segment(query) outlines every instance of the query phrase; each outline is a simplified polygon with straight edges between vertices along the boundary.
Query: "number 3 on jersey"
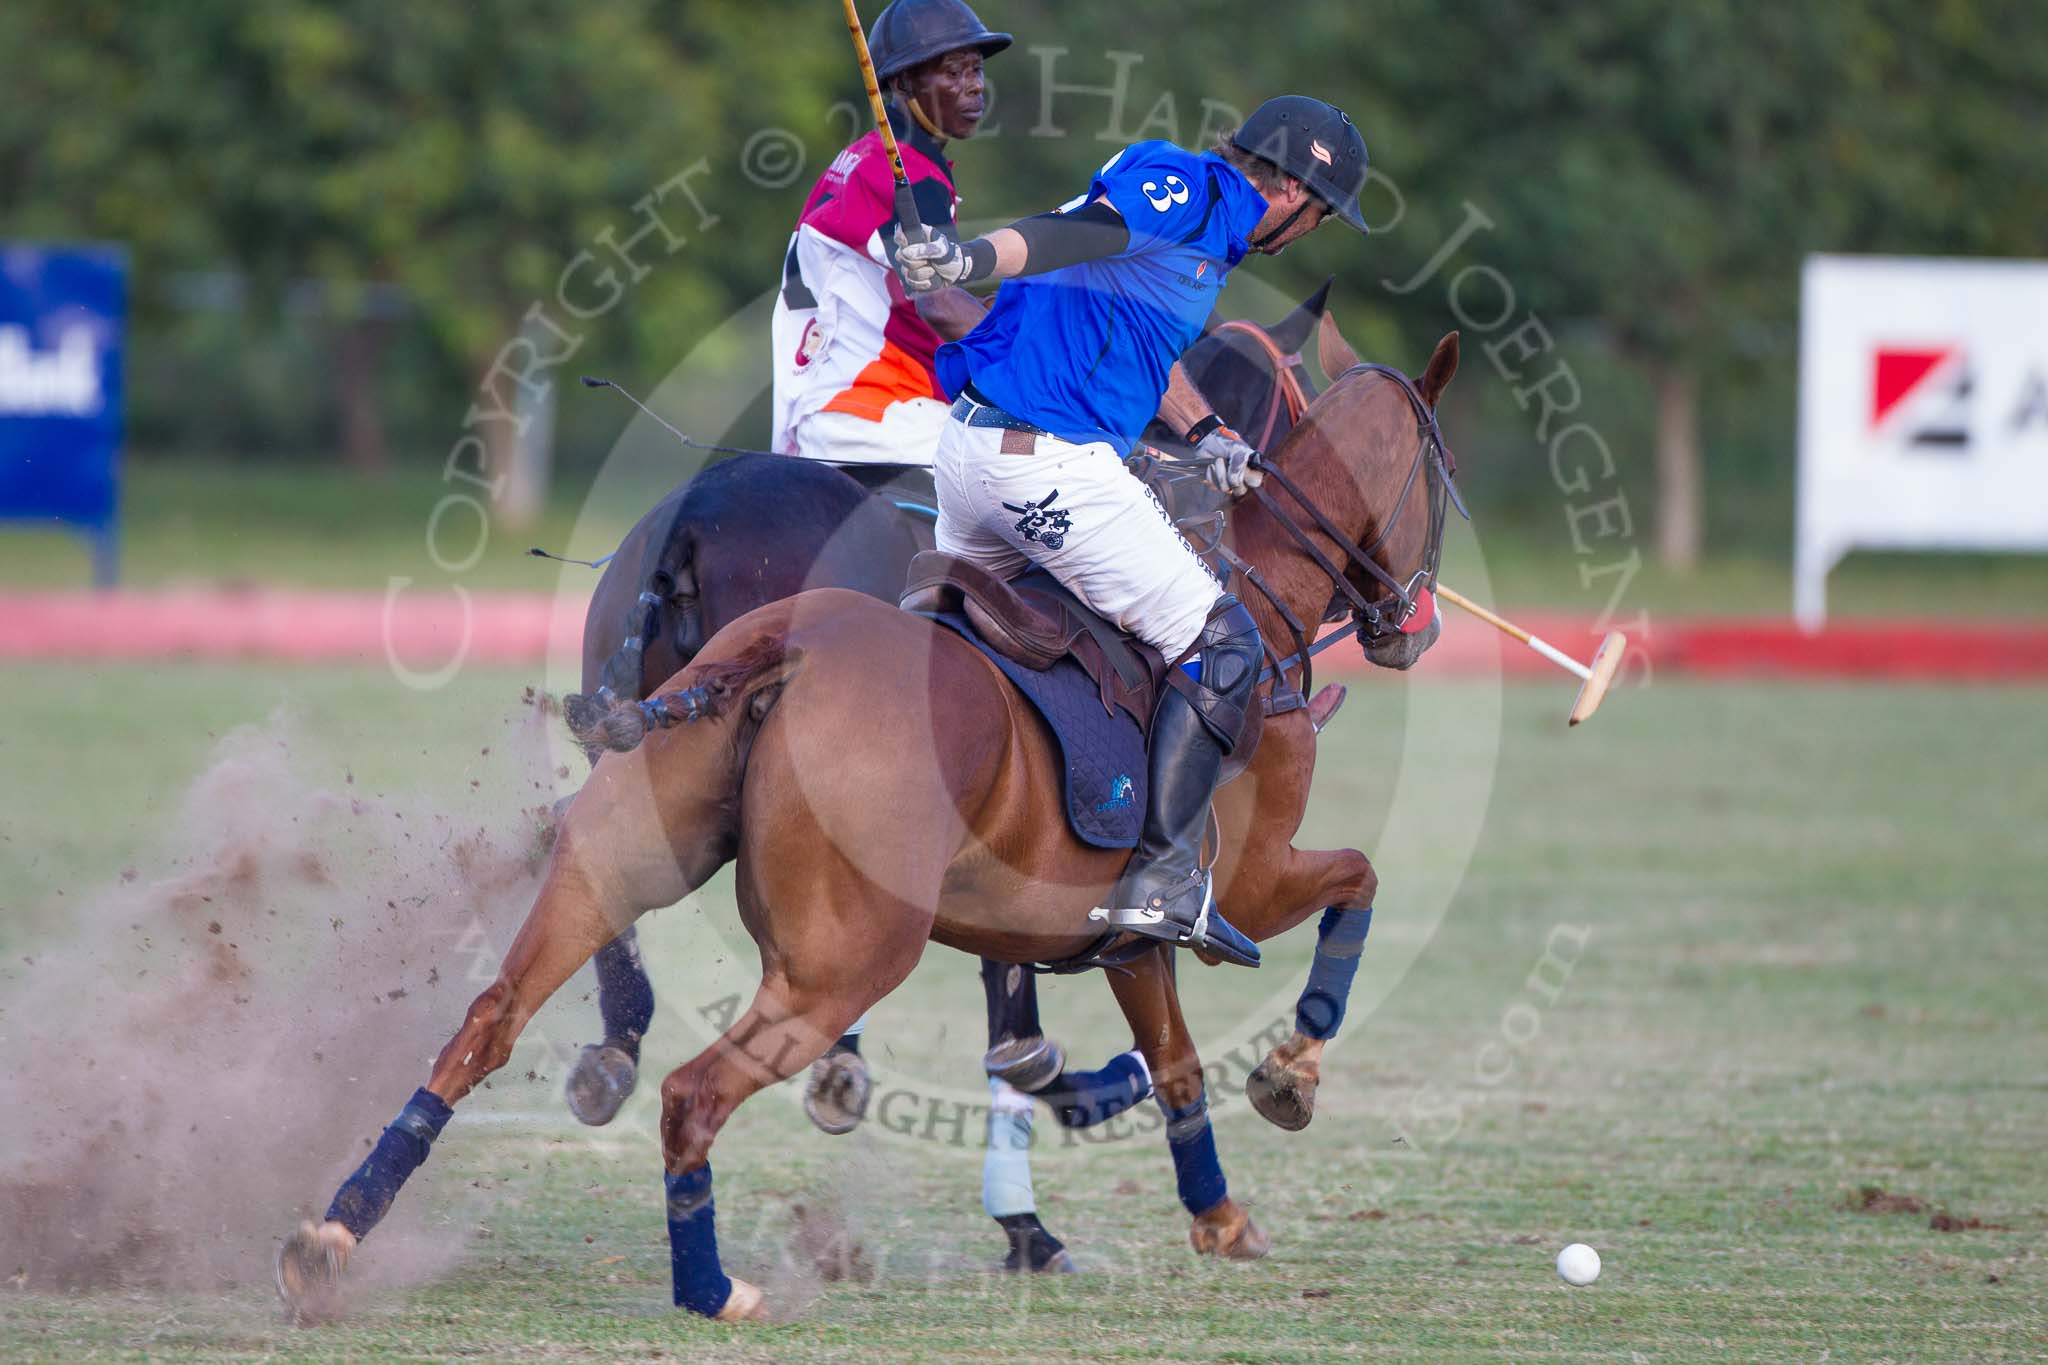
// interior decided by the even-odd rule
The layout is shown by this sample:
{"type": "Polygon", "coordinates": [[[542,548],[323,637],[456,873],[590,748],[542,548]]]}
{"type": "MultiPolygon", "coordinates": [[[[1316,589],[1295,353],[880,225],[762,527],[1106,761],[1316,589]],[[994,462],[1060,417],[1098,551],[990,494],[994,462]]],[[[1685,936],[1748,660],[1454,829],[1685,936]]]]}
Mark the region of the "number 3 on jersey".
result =
{"type": "Polygon", "coordinates": [[[1165,214],[1172,205],[1187,204],[1190,198],[1190,191],[1185,181],[1177,175],[1169,174],[1164,179],[1164,193],[1159,183],[1148,180],[1141,185],[1141,190],[1155,211],[1165,214]]]}

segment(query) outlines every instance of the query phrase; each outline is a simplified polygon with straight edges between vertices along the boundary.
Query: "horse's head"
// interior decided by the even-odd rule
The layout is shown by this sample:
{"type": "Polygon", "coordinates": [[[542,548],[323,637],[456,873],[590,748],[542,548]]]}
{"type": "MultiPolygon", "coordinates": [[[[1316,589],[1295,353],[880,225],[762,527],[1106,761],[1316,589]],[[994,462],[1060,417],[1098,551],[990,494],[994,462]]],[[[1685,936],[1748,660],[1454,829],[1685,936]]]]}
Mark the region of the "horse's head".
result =
{"type": "Polygon", "coordinates": [[[1349,365],[1308,408],[1288,440],[1275,453],[1260,499],[1305,532],[1317,532],[1343,582],[1333,582],[1332,606],[1356,616],[1366,657],[1376,665],[1404,669],[1413,665],[1441,634],[1432,592],[1449,508],[1455,499],[1455,462],[1438,429],[1434,408],[1458,367],[1458,334],[1443,336],[1418,382],[1385,367],[1349,365]]]}

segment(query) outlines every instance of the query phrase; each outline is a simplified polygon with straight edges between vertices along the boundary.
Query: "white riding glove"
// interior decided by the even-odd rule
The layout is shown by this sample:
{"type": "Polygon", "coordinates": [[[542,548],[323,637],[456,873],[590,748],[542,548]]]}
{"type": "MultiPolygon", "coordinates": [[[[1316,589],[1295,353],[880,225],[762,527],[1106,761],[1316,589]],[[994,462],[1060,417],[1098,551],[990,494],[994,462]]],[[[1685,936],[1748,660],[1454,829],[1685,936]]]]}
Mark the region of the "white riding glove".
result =
{"type": "Polygon", "coordinates": [[[1203,435],[1195,445],[1196,457],[1210,464],[1205,478],[1214,487],[1236,498],[1263,483],[1263,473],[1251,467],[1251,462],[1258,453],[1229,428],[1219,424],[1203,435]]]}
{"type": "Polygon", "coordinates": [[[908,241],[900,227],[895,230],[897,273],[907,293],[914,295],[933,292],[944,287],[960,284],[969,274],[971,262],[958,241],[944,234],[933,234],[925,241],[908,241]]]}

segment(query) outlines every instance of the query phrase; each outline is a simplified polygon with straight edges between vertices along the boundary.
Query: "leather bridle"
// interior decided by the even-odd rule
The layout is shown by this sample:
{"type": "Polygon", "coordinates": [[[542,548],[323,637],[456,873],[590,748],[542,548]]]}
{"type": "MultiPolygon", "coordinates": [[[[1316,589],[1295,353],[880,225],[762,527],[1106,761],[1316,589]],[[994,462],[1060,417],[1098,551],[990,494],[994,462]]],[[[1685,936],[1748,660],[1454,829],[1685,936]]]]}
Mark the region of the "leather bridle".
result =
{"type": "MultiPolygon", "coordinates": [[[[1416,610],[1420,592],[1435,585],[1450,506],[1470,519],[1455,486],[1455,462],[1444,443],[1437,418],[1407,375],[1389,366],[1361,361],[1331,384],[1364,371],[1391,380],[1407,400],[1417,423],[1418,447],[1397,499],[1370,545],[1357,545],[1281,468],[1262,457],[1255,463],[1265,481],[1249,493],[1332,581],[1333,594],[1317,626],[1351,615],[1348,626],[1311,644],[1312,631],[1271,588],[1256,568],[1216,538],[1215,552],[1273,607],[1292,637],[1294,652],[1283,660],[1269,641],[1267,674],[1276,684],[1271,710],[1276,713],[1303,705],[1312,687],[1312,655],[1354,634],[1367,646],[1398,634],[1416,610]],[[1427,489],[1429,524],[1422,564],[1404,583],[1380,566],[1375,557],[1396,527],[1419,482],[1427,489]],[[1281,491],[1334,547],[1337,557],[1326,551],[1300,519],[1285,507],[1268,486],[1281,491]],[[1360,571],[1384,590],[1369,599],[1352,579],[1360,571]],[[1300,687],[1283,691],[1286,673],[1300,667],[1300,687]]],[[[1270,338],[1261,338],[1277,363],[1273,412],[1278,412],[1291,371],[1270,338]]]]}
{"type": "Polygon", "coordinates": [[[1262,433],[1250,443],[1261,452],[1270,447],[1283,407],[1287,414],[1290,428],[1299,421],[1310,399],[1298,368],[1301,363],[1300,353],[1285,354],[1264,328],[1246,319],[1225,321],[1216,327],[1215,333],[1230,332],[1247,336],[1266,356],[1273,369],[1274,379],[1262,433]]]}

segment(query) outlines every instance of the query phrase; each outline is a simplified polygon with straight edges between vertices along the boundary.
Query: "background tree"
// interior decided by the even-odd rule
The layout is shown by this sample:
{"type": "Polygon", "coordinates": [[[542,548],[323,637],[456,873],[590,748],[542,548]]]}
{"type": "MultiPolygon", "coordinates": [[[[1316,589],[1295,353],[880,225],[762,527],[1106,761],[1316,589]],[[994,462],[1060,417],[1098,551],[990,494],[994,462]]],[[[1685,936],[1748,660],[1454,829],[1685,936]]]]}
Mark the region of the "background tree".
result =
{"type": "MultiPolygon", "coordinates": [[[[1776,7],[1712,0],[1673,9],[1654,0],[1464,0],[1297,7],[1268,19],[1227,0],[1094,6],[983,0],[983,18],[1020,39],[991,65],[997,134],[955,147],[968,221],[1000,220],[1064,201],[1122,139],[1160,135],[1197,143],[1269,94],[1295,89],[1336,99],[1352,112],[1403,205],[1399,225],[1364,244],[1320,233],[1257,273],[1294,293],[1338,273],[1337,309],[1368,353],[1412,365],[1449,321],[1443,295],[1391,293],[1477,206],[1498,225],[1471,246],[1600,378],[1599,417],[1630,477],[1655,486],[1660,551],[1681,569],[1701,553],[1710,466],[1734,535],[1788,520],[1798,265],[1811,250],[2039,255],[2048,184],[2037,168],[2048,114],[2048,11],[2022,0],[1870,0],[1854,6],[1776,7]]],[[[498,353],[598,233],[631,231],[633,204],[701,157],[709,169],[694,185],[717,222],[635,284],[629,302],[589,325],[577,363],[658,380],[735,311],[771,288],[803,191],[866,119],[837,9],[821,0],[764,7],[678,0],[496,0],[488,6],[422,6],[403,0],[9,0],[0,19],[0,236],[123,242],[135,261],[134,429],[148,445],[343,450],[360,466],[443,457],[498,353]]],[[[1457,385],[1462,444],[1526,455],[1531,423],[1500,385],[1457,385]]],[[[565,441],[594,448],[616,427],[609,412],[565,406],[565,441]]],[[[1473,491],[1509,503],[1540,479],[1525,457],[1473,491]]],[[[499,468],[511,463],[508,425],[479,424],[499,468]]],[[[1384,182],[1368,193],[1369,213],[1387,223],[1395,203],[1384,182]]]]}

